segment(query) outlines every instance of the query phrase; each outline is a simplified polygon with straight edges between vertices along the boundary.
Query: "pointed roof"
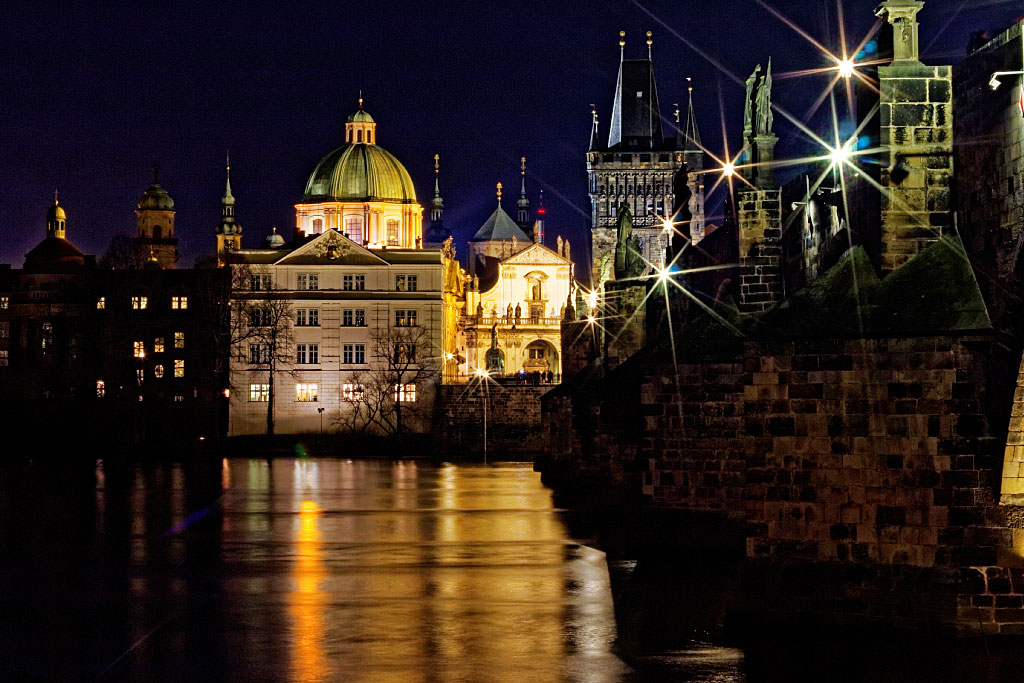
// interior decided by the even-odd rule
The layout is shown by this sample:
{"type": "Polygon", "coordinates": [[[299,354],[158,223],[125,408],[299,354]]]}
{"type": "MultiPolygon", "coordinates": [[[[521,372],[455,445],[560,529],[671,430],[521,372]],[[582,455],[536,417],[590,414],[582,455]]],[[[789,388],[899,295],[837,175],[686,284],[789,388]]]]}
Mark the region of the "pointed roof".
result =
{"type": "Polygon", "coordinates": [[[695,116],[693,102],[693,85],[688,85],[689,100],[687,117],[684,135],[684,151],[689,152],[702,152],[700,135],[695,116]]]}
{"type": "Polygon", "coordinates": [[[222,198],[222,205],[232,205],[236,202],[233,196],[230,183],[230,172],[231,168],[230,163],[230,156],[228,152],[226,160],[226,186],[225,193],[222,198]]]}
{"type": "MultiPolygon", "coordinates": [[[[649,45],[649,54],[647,59],[621,60],[618,76],[609,134],[608,147],[613,148],[621,144],[630,149],[653,149],[661,146],[664,140],[660,115],[660,110],[649,45]]],[[[624,52],[624,38],[619,43],[624,52]]]]}
{"type": "Polygon", "coordinates": [[[592,116],[592,120],[590,140],[588,151],[598,149],[600,146],[599,140],[598,117],[595,104],[591,104],[592,116]]]}
{"type": "Polygon", "coordinates": [[[471,242],[498,241],[511,240],[513,237],[523,244],[533,242],[503,209],[499,203],[495,210],[474,235],[470,240],[471,242]]]}

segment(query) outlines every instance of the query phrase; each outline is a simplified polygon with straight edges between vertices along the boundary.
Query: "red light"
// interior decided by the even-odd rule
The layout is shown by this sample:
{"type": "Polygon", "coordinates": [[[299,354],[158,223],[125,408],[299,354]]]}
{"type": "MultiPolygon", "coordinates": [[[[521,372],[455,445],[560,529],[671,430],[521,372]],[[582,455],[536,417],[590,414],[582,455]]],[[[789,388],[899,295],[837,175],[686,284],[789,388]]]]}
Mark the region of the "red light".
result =
{"type": "Polygon", "coordinates": [[[541,207],[536,211],[540,214],[544,214],[546,213],[546,209],[542,207],[541,207]]]}

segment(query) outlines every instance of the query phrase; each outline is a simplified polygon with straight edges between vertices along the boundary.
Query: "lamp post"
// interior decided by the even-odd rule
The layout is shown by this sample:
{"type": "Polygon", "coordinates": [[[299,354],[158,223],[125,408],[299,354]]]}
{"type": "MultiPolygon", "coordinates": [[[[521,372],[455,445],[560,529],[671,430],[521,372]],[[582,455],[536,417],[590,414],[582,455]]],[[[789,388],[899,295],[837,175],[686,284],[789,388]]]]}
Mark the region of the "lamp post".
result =
{"type": "Polygon", "coordinates": [[[488,397],[486,381],[489,377],[489,372],[485,370],[477,369],[475,373],[484,389],[483,400],[483,457],[484,465],[487,466],[487,419],[488,397]]]}
{"type": "MultiPolygon", "coordinates": [[[[1001,84],[999,78],[1001,76],[1024,75],[1024,70],[1013,70],[1009,71],[998,71],[993,73],[989,82],[989,85],[992,90],[997,90],[1001,84]]],[[[1021,44],[1022,66],[1024,68],[1024,28],[1022,28],[1021,35],[1021,44]]],[[[1020,98],[1022,116],[1024,116],[1024,84],[1022,82],[1020,98]]]]}
{"type": "Polygon", "coordinates": [[[320,416],[320,440],[322,444],[323,430],[323,415],[325,408],[321,406],[321,407],[316,408],[320,416]]]}

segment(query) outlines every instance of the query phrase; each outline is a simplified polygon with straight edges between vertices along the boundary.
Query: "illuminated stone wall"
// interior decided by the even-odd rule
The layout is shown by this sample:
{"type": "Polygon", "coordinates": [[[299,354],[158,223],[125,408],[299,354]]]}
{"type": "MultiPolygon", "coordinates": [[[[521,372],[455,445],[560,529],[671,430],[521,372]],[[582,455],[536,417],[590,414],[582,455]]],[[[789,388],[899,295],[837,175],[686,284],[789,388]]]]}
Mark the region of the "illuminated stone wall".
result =
{"type": "Polygon", "coordinates": [[[482,449],[485,399],[487,403],[488,450],[492,453],[507,452],[537,452],[548,449],[543,437],[540,398],[557,385],[499,385],[492,382],[484,390],[478,385],[439,386],[436,426],[437,430],[436,448],[461,453],[476,452],[482,449]]]}
{"type": "Polygon", "coordinates": [[[776,189],[741,192],[737,194],[739,229],[740,261],[740,310],[747,312],[760,312],[769,309],[783,298],[781,201],[781,191],[776,189]]]}

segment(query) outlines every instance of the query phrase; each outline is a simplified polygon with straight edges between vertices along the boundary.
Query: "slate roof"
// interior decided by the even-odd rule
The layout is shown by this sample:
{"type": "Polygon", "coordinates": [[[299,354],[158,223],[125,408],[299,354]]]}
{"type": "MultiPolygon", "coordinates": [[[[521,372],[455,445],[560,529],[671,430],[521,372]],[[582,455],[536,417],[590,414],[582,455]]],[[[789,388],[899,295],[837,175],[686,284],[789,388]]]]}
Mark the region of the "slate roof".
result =
{"type": "Polygon", "coordinates": [[[514,237],[521,243],[527,244],[532,241],[515,222],[503,209],[500,204],[469,241],[473,242],[510,240],[514,237]]]}

